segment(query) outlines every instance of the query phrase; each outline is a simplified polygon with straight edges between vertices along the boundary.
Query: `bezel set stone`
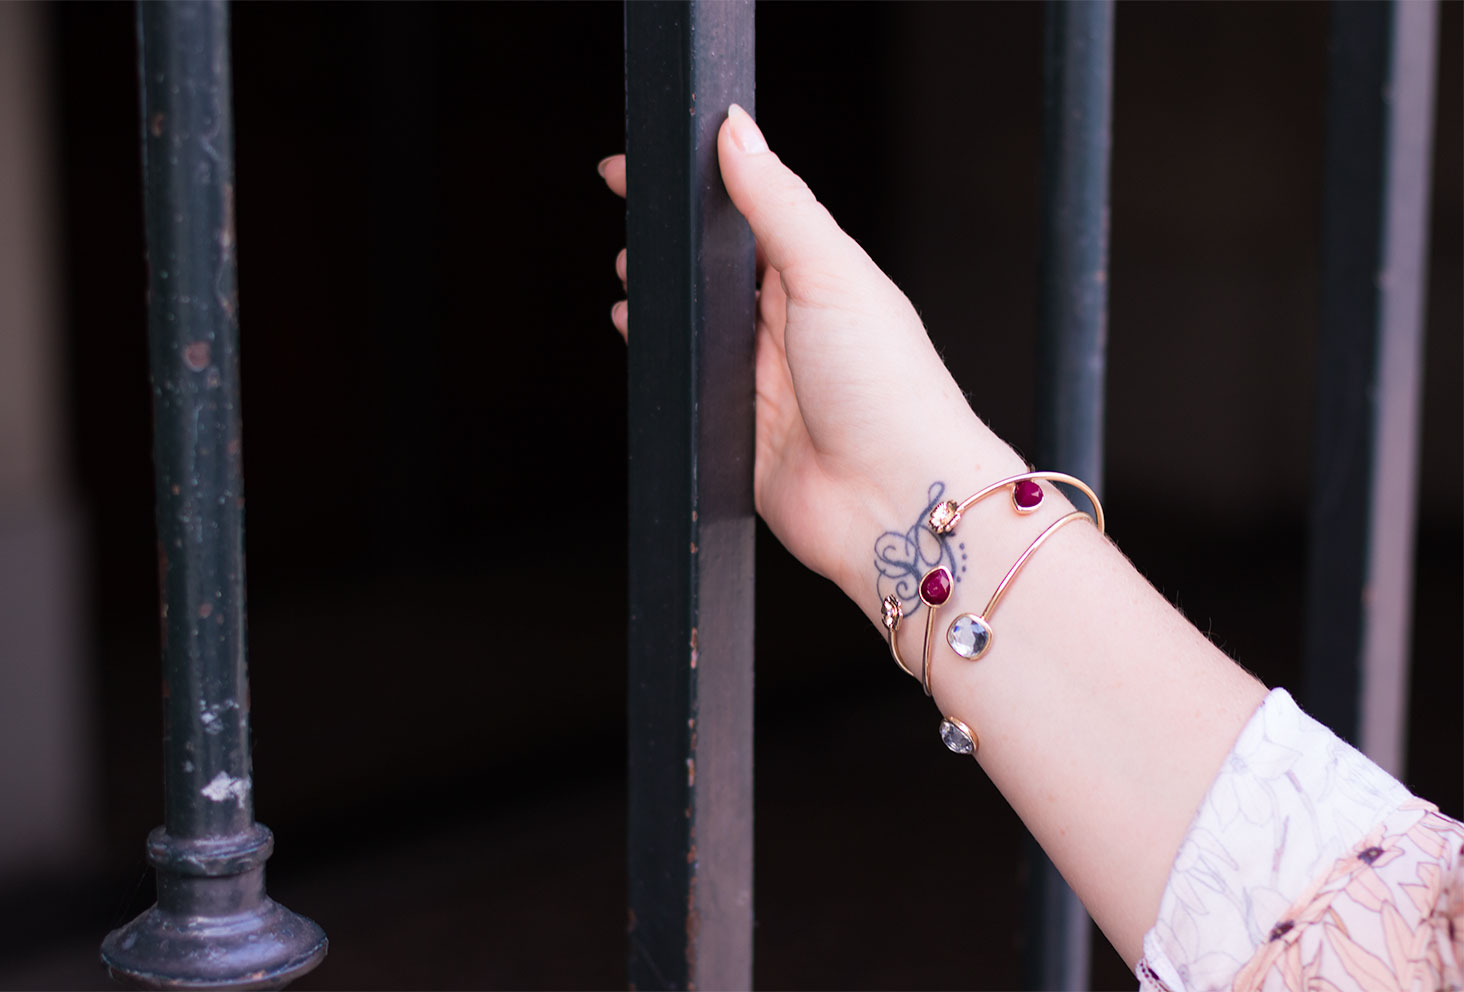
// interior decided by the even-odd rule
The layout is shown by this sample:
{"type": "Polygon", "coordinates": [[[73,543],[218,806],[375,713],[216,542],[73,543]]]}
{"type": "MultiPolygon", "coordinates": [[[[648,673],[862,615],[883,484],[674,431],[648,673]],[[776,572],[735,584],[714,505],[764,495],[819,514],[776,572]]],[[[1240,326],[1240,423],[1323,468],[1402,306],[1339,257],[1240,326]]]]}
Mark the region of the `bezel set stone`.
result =
{"type": "Polygon", "coordinates": [[[881,621],[888,631],[894,631],[903,617],[903,608],[898,598],[892,594],[883,599],[881,605],[881,621]]]}
{"type": "Polygon", "coordinates": [[[925,574],[920,583],[918,589],[920,598],[927,606],[938,607],[948,601],[953,593],[954,580],[951,571],[944,566],[938,566],[925,574]]]}
{"type": "Polygon", "coordinates": [[[976,660],[982,657],[989,649],[994,638],[994,632],[988,622],[981,616],[971,613],[963,613],[956,617],[948,627],[947,636],[948,644],[957,655],[968,660],[976,660]]]}
{"type": "Polygon", "coordinates": [[[946,535],[953,532],[961,517],[958,505],[954,500],[946,500],[936,504],[930,512],[927,523],[929,528],[937,535],[946,535]]]}
{"type": "Polygon", "coordinates": [[[939,734],[942,741],[948,749],[957,754],[969,754],[974,757],[979,747],[979,743],[974,734],[963,722],[950,717],[944,717],[939,726],[939,734]]]}
{"type": "Polygon", "coordinates": [[[1012,502],[1017,512],[1024,514],[1033,512],[1040,506],[1044,497],[1044,491],[1038,482],[1029,479],[1017,482],[1013,485],[1012,502]]]}

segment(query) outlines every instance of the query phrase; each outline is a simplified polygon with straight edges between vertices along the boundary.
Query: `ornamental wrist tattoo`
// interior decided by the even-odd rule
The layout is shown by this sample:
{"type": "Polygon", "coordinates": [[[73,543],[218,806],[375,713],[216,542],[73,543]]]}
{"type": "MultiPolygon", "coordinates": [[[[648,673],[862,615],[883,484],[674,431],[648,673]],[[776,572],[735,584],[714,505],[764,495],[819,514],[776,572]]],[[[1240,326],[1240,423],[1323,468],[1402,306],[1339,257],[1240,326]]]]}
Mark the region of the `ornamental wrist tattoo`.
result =
{"type": "Polygon", "coordinates": [[[966,568],[965,544],[953,541],[948,535],[935,535],[927,524],[931,511],[942,501],[946,488],[943,482],[937,481],[930,484],[926,503],[906,531],[887,531],[877,538],[874,545],[874,564],[877,571],[877,592],[881,599],[892,595],[899,600],[905,616],[914,615],[922,605],[919,595],[919,584],[925,573],[943,564],[958,583],[966,568]]]}

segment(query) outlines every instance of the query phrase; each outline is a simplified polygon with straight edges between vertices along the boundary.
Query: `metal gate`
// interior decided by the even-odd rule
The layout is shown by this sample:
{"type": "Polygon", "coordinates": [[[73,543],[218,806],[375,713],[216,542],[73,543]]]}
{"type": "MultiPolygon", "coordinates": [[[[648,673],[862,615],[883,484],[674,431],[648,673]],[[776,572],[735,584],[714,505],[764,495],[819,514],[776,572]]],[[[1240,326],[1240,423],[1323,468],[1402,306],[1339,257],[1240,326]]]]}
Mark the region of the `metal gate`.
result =
{"type": "MultiPolygon", "coordinates": [[[[719,183],[714,138],[729,102],[754,108],[754,9],[751,0],[659,0],[625,5],[627,147],[630,159],[627,237],[637,265],[637,340],[630,354],[629,978],[636,988],[750,987],[752,974],[753,243],[719,183]]],[[[162,589],[165,786],[164,824],[148,838],[148,858],[158,871],[158,905],[105,940],[102,955],[116,976],[154,987],[278,985],[315,967],[327,950],[321,929],[266,897],[262,874],[274,840],[253,817],[245,641],[232,141],[227,7],[221,2],[140,4],[138,26],[149,262],[159,570],[162,589]]],[[[1404,718],[1433,94],[1436,4],[1341,1],[1334,5],[1324,186],[1323,331],[1320,357],[1304,703],[1390,770],[1401,764],[1404,718]]],[[[1047,4],[1042,175],[1038,459],[1043,466],[1102,482],[1110,128],[1115,18],[1112,0],[1047,4]]],[[[1031,988],[1086,988],[1091,923],[1046,859],[1031,882],[1026,973],[1031,988]]]]}

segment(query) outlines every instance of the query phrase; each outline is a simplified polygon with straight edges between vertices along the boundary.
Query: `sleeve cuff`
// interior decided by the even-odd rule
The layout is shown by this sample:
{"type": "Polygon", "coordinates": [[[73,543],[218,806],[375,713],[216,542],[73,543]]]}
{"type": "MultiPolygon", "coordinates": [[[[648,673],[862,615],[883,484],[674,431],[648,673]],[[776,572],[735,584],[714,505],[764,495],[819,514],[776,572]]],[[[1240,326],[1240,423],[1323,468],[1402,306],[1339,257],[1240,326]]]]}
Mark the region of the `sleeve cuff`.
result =
{"type": "Polygon", "coordinates": [[[1227,989],[1295,900],[1368,834],[1375,824],[1413,797],[1401,784],[1325,727],[1302,712],[1285,690],[1273,689],[1243,729],[1200,806],[1177,853],[1161,902],[1157,921],[1144,940],[1138,977],[1150,987],[1198,991],[1227,989]]]}

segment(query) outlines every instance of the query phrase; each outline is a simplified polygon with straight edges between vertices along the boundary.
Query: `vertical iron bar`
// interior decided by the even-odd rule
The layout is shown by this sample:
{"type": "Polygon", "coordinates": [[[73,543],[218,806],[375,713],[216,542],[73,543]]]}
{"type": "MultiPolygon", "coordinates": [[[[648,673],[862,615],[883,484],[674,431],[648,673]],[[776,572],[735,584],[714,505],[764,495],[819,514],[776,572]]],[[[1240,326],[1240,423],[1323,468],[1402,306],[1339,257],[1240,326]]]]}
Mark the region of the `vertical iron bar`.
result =
{"type": "Polygon", "coordinates": [[[629,414],[629,978],[639,989],[748,988],[751,982],[752,906],[752,797],[754,257],[751,233],[725,193],[717,163],[716,134],[731,102],[753,108],[754,32],[751,0],[670,0],[625,4],[628,181],[627,234],[633,328],[628,362],[629,414]]]}
{"type": "MultiPolygon", "coordinates": [[[[1039,280],[1038,396],[1036,456],[1041,467],[1067,472],[1086,480],[1101,497],[1103,485],[1104,378],[1106,365],[1109,165],[1111,145],[1111,88],[1114,9],[1111,0],[1074,3],[1049,0],[1045,12],[1041,246],[1039,280]]],[[[1028,988],[1050,990],[1088,989],[1091,926],[1088,913],[1037,844],[1028,838],[1028,860],[1032,867],[1028,888],[1027,939],[1024,946],[1024,979],[1028,988]]]]}
{"type": "Polygon", "coordinates": [[[1394,774],[1403,773],[1411,613],[1435,67],[1437,5],[1431,0],[1415,2],[1333,2],[1323,191],[1322,298],[1309,537],[1308,588],[1304,665],[1304,701],[1311,712],[1394,774]]]}
{"type": "Polygon", "coordinates": [[[228,15],[223,1],[138,4],[138,28],[150,312],[149,317],[163,663],[165,824],[150,834],[146,853],[157,874],[157,904],[103,941],[102,958],[113,976],[130,984],[158,988],[279,986],[314,968],[327,952],[320,927],[267,898],[263,867],[273,847],[272,833],[253,819],[246,653],[233,160],[228,15]]]}

